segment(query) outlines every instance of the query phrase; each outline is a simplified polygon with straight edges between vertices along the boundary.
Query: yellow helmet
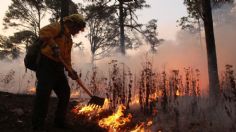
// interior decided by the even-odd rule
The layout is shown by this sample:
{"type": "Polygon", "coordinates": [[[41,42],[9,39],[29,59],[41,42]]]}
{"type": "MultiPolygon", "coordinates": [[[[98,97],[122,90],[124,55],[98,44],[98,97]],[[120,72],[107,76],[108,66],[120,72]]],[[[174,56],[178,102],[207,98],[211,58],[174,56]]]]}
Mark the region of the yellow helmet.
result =
{"type": "Polygon", "coordinates": [[[79,26],[84,26],[85,28],[85,21],[84,17],[80,14],[76,13],[78,14],[74,14],[64,17],[64,21],[67,22],[65,21],[69,21],[76,22],[74,23],[81,25],[79,26]]]}

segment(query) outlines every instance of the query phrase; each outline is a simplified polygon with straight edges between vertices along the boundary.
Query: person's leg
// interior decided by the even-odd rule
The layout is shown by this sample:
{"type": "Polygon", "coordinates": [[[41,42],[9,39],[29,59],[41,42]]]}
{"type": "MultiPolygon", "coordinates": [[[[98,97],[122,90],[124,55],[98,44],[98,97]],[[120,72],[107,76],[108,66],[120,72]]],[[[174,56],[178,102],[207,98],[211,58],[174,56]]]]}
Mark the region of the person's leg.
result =
{"type": "Polygon", "coordinates": [[[68,105],[70,97],[70,88],[67,80],[65,76],[63,77],[59,77],[61,78],[57,81],[56,85],[53,90],[54,90],[59,100],[58,102],[57,109],[55,113],[55,125],[64,125],[67,111],[68,107],[68,105]]]}
{"type": "Polygon", "coordinates": [[[33,127],[43,126],[44,124],[45,119],[47,115],[48,109],[49,99],[51,94],[52,88],[53,90],[56,86],[57,82],[56,82],[60,76],[58,78],[58,73],[63,74],[64,74],[64,71],[63,66],[56,62],[43,55],[42,54],[39,62],[38,67],[38,68],[36,72],[36,76],[38,81],[36,92],[36,95],[34,103],[33,117],[32,121],[33,125],[33,127]]]}
{"type": "Polygon", "coordinates": [[[32,119],[32,124],[34,129],[40,129],[44,127],[44,125],[45,119],[47,115],[48,109],[49,100],[51,92],[53,86],[52,83],[48,82],[39,81],[37,84],[36,91],[36,96],[34,102],[33,114],[32,119]]]}

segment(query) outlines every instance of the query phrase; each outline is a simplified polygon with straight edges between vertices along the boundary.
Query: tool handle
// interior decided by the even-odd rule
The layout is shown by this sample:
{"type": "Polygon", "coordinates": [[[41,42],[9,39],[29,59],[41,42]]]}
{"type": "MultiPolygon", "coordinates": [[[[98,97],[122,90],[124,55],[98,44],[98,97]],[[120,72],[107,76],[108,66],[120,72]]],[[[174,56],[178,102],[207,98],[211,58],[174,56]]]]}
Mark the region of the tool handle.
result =
{"type": "MultiPolygon", "coordinates": [[[[79,78],[75,81],[84,89],[84,90],[91,98],[93,96],[91,92],[87,89],[79,78]]],[[[61,56],[58,57],[59,59],[65,67],[70,74],[73,74],[72,68],[66,64],[64,60],[63,60],[61,56]]]]}
{"type": "Polygon", "coordinates": [[[82,81],[78,78],[76,81],[84,90],[91,98],[93,96],[91,92],[83,85],[82,81]]]}

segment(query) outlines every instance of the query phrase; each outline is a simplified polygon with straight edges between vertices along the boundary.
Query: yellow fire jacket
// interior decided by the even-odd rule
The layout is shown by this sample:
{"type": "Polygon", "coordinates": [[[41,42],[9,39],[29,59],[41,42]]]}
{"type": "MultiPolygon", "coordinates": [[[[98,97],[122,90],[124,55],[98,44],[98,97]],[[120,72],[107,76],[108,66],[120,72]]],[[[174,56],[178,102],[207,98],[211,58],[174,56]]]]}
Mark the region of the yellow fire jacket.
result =
{"type": "Polygon", "coordinates": [[[72,41],[71,35],[67,27],[65,25],[64,28],[64,33],[60,35],[59,35],[61,31],[61,26],[59,22],[55,22],[42,28],[39,32],[39,38],[44,41],[43,48],[42,46],[41,53],[44,55],[53,60],[57,62],[60,62],[59,59],[53,56],[52,46],[56,44],[59,46],[60,51],[60,55],[62,58],[66,63],[66,64],[70,66],[71,69],[71,51],[73,42],[72,41]]]}

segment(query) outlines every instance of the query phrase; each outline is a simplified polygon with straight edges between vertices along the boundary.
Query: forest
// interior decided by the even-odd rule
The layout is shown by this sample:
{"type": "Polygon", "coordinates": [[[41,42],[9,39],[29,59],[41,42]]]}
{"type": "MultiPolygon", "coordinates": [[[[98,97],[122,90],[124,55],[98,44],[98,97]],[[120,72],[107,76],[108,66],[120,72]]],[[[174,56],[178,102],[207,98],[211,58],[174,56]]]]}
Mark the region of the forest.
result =
{"type": "Polygon", "coordinates": [[[148,0],[102,0],[98,1],[92,0],[12,0],[2,20],[3,29],[0,34],[0,129],[7,132],[13,132],[21,130],[25,132],[31,131],[31,119],[33,108],[33,103],[36,93],[37,78],[35,72],[25,67],[24,58],[30,46],[32,46],[39,36],[39,32],[45,25],[56,22],[62,23],[62,18],[78,12],[84,16],[86,23],[85,31],[73,37],[73,46],[71,58],[73,67],[81,80],[92,95],[104,98],[105,102],[102,106],[87,104],[91,97],[84,91],[83,87],[68,77],[70,92],[69,110],[67,115],[68,121],[72,127],[68,130],[61,130],[53,127],[51,123],[54,118],[54,113],[58,99],[55,93],[51,94],[50,102],[46,124],[47,131],[54,131],[117,132],[205,132],[219,131],[236,132],[236,79],[235,68],[236,64],[234,54],[236,38],[234,29],[236,25],[236,2],[232,0],[183,0],[182,3],[186,9],[187,14],[176,20],[176,24],[180,31],[177,39],[172,42],[159,36],[160,32],[157,18],[150,19],[147,23],[142,23],[139,18],[138,12],[152,7],[148,0]],[[171,43],[178,43],[176,42],[185,44],[168,47],[171,43]],[[4,31],[10,31],[11,35],[5,35],[4,31]],[[195,49],[190,47],[198,45],[195,49]],[[182,52],[180,47],[184,47],[182,52]]]}

